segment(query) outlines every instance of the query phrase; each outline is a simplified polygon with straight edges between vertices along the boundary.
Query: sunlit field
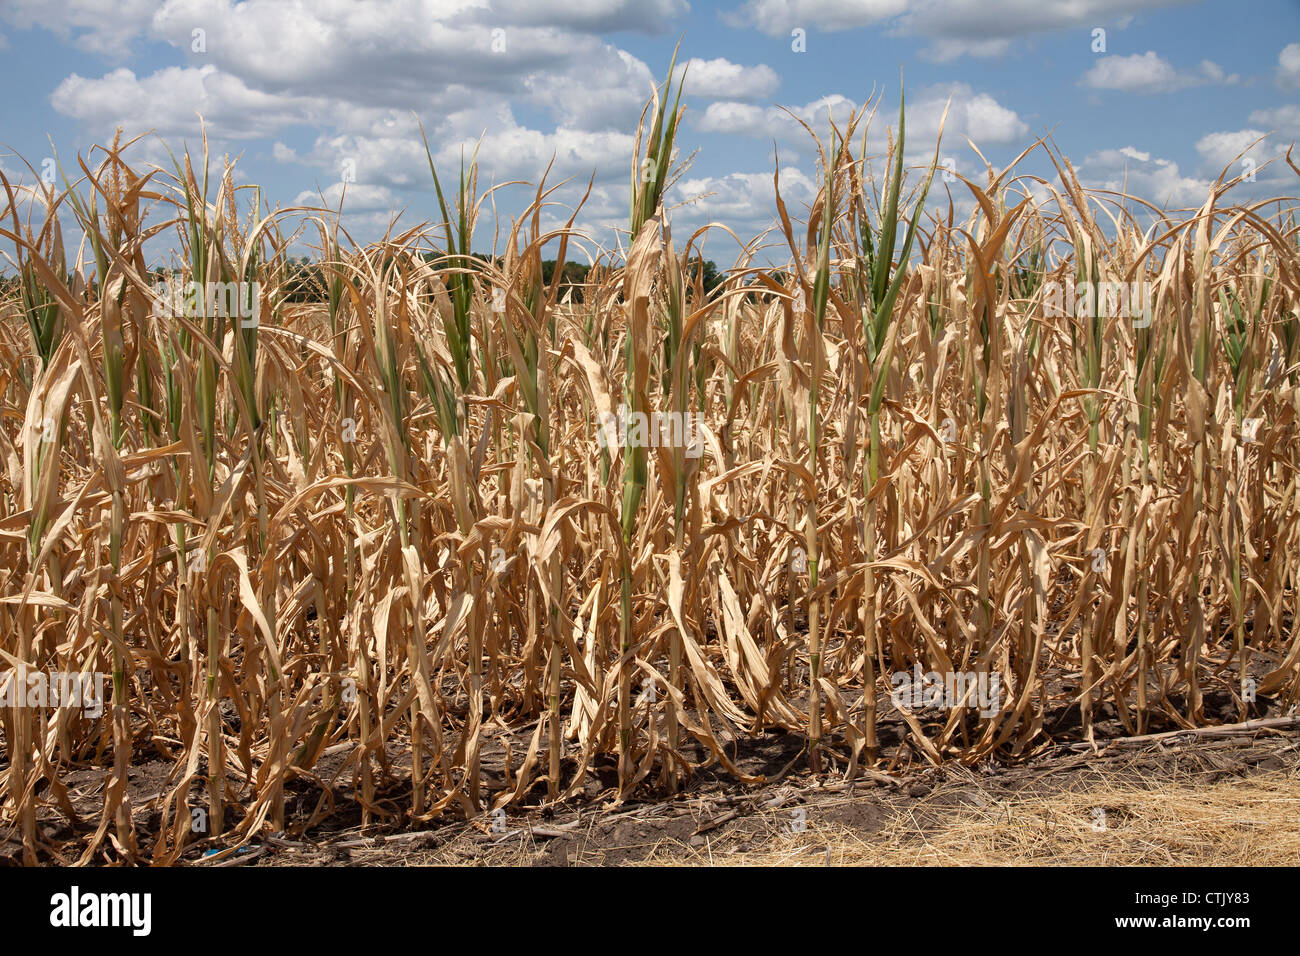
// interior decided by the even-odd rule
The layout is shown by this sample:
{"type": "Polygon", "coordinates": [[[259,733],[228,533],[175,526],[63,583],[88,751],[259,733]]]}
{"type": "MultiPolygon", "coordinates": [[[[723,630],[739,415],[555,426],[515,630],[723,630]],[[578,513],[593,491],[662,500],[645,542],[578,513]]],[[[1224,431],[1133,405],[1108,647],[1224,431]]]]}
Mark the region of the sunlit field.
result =
{"type": "Polygon", "coordinates": [[[647,107],[629,166],[627,241],[588,261],[575,224],[550,229],[554,180],[538,169],[529,208],[497,219],[470,153],[459,170],[428,159],[438,218],[357,244],[330,208],[271,208],[235,167],[195,149],[162,168],[133,160],[132,133],[63,162],[57,177],[0,178],[0,241],[8,265],[0,310],[0,651],[5,675],[0,813],[28,861],[173,863],[194,847],[230,849],[269,833],[310,834],[333,821],[411,828],[587,799],[652,800],[680,792],[706,771],[751,784],[782,774],[859,780],[922,765],[1022,763],[1049,746],[1286,717],[1300,700],[1296,598],[1300,495],[1300,239],[1291,198],[1239,201],[1234,164],[1193,209],[1160,208],[1135,195],[1086,189],[1052,140],[1036,140],[1011,166],[965,177],[940,164],[940,142],[912,142],[905,101],[879,99],[806,134],[821,175],[812,205],[778,202],[779,227],[715,273],[699,251],[705,236],[670,229],[682,165],[680,88],[668,80],[647,107]],[[798,746],[776,767],[746,757],[780,732],[798,746]],[[180,268],[166,275],[146,265],[146,242],[168,241],[180,268]],[[887,126],[887,152],[868,153],[866,133],[887,126]],[[1056,171],[1051,179],[1020,172],[1032,160],[1056,171]]]}

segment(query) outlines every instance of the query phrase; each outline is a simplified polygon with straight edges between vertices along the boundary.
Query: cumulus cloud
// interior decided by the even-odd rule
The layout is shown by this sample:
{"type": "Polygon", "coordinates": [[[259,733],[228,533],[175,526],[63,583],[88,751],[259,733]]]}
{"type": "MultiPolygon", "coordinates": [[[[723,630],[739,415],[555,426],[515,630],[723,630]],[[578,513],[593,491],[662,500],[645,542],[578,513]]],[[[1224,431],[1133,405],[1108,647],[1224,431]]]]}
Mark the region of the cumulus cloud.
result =
{"type": "Polygon", "coordinates": [[[1259,142],[1265,135],[1265,131],[1254,129],[1244,129],[1235,131],[1214,132],[1207,134],[1197,141],[1196,148],[1199,155],[1215,169],[1220,169],[1237,160],[1240,154],[1258,164],[1264,161],[1265,142],[1259,142]]]}
{"type": "MultiPolygon", "coordinates": [[[[675,232],[694,229],[711,223],[720,223],[735,231],[745,240],[759,235],[777,224],[777,215],[772,172],[750,173],[734,172],[726,175],[686,178],[677,184],[676,191],[682,200],[672,214],[675,232]]],[[[783,162],[779,170],[780,195],[790,214],[797,217],[814,201],[819,185],[817,179],[797,167],[783,162]]]]}
{"type": "MultiPolygon", "coordinates": [[[[945,132],[946,138],[968,136],[977,143],[990,144],[1014,143],[1027,135],[1029,128],[1017,113],[985,93],[975,93],[967,83],[930,86],[908,97],[908,141],[914,144],[934,142],[945,106],[951,100],[945,132]]],[[[798,140],[808,135],[790,113],[794,114],[820,133],[827,125],[828,114],[843,122],[856,107],[855,102],[837,93],[787,111],[777,107],[763,108],[749,104],[726,101],[711,103],[695,124],[700,131],[744,135],[772,139],[798,140]]],[[[869,142],[883,144],[886,119],[879,113],[869,133],[869,142]]]]}
{"type": "Polygon", "coordinates": [[[743,135],[768,139],[799,139],[807,135],[799,120],[808,124],[815,130],[827,128],[829,116],[843,122],[857,107],[853,101],[839,94],[832,94],[802,106],[785,109],[778,107],[760,107],[750,104],[727,101],[711,103],[696,121],[696,128],[703,132],[743,135]]]}
{"type": "Polygon", "coordinates": [[[298,5],[269,0],[246,0],[236,9],[231,0],[169,0],[152,20],[151,33],[186,52],[195,23],[206,29],[206,49],[201,59],[268,92],[329,96],[352,103],[416,106],[430,91],[458,84],[488,93],[517,94],[525,90],[525,79],[536,72],[617,60],[617,49],[595,37],[550,25],[515,24],[492,14],[478,1],[374,0],[363,5],[298,5]]]}
{"type": "MultiPolygon", "coordinates": [[[[497,3],[491,10],[483,0],[373,0],[363,7],[347,4],[287,4],[265,0],[171,0],[124,12],[117,39],[134,33],[170,44],[190,61],[143,75],[122,67],[100,76],[70,75],[53,91],[51,105],[103,137],[119,124],[131,131],[153,128],[168,138],[198,134],[200,112],[216,147],[275,135],[297,125],[321,130],[314,147],[300,156],[281,145],[270,152],[279,162],[298,161],[332,171],[347,157],[370,176],[369,184],[401,189],[422,180],[428,169],[415,116],[422,117],[439,154],[458,162],[460,147],[484,137],[480,156],[488,175],[535,177],[554,153],[558,168],[577,175],[617,157],[619,179],[631,150],[631,130],[655,82],[643,61],[589,33],[597,29],[657,29],[686,7],[682,0],[571,0],[567,3],[497,3]],[[552,117],[553,129],[517,122],[511,104],[527,104],[552,117]],[[203,50],[191,51],[193,30],[203,29],[203,50]]],[[[714,89],[758,96],[774,88],[776,75],[767,67],[740,67],[722,60],[700,61],[703,77],[714,89]]],[[[51,10],[22,3],[15,16],[51,21],[51,10]]],[[[89,9],[90,0],[64,0],[63,11],[89,9]]],[[[97,23],[88,15],[69,22],[97,23]]]]}
{"type": "Polygon", "coordinates": [[[1167,93],[1197,85],[1233,85],[1239,81],[1237,74],[1226,75],[1220,66],[1212,61],[1204,59],[1194,71],[1178,71],[1169,62],[1151,50],[1141,54],[1102,56],[1083,77],[1081,84],[1092,89],[1142,93],[1167,93]]]}
{"type": "Polygon", "coordinates": [[[797,27],[811,27],[831,31],[861,27],[897,16],[907,9],[907,0],[748,0],[744,4],[723,14],[723,20],[733,27],[754,27],[770,35],[781,35],[797,27]]]}
{"type": "MultiPolygon", "coordinates": [[[[479,153],[481,162],[495,173],[498,179],[536,179],[554,156],[555,163],[552,173],[555,177],[587,176],[596,171],[619,182],[625,180],[634,142],[632,134],[610,131],[592,132],[561,127],[549,133],[517,125],[491,128],[482,139],[479,153]]],[[[450,166],[458,157],[459,149],[449,145],[436,154],[444,166],[450,166]]]]}
{"type": "Polygon", "coordinates": [[[18,29],[46,28],[62,41],[73,43],[77,49],[119,61],[130,54],[132,45],[147,29],[151,19],[158,6],[155,0],[41,0],[7,0],[0,8],[0,18],[18,29]]]}
{"type": "Polygon", "coordinates": [[[922,55],[942,62],[962,56],[988,57],[1005,55],[1011,47],[1011,38],[1062,29],[1094,26],[1115,21],[1122,30],[1135,13],[1193,2],[1189,0],[1072,0],[1068,3],[1046,3],[1041,0],[749,0],[723,14],[724,21],[736,28],[754,27],[772,36],[788,35],[794,27],[831,31],[881,26],[895,34],[929,38],[931,45],[922,55]]]}
{"type": "Polygon", "coordinates": [[[907,32],[932,37],[950,37],[976,41],[1008,36],[1019,36],[1077,27],[1092,27],[1113,21],[1122,29],[1135,13],[1187,4],[1196,0],[1073,0],[1067,3],[1046,3],[1039,0],[919,0],[908,5],[908,12],[901,18],[900,27],[907,32]]]}
{"type": "Polygon", "coordinates": [[[237,77],[222,73],[213,65],[198,67],[168,67],[141,78],[128,68],[119,68],[99,78],[90,78],[74,73],[61,82],[50,97],[53,107],[63,114],[85,121],[90,128],[100,134],[120,124],[134,133],[157,128],[161,133],[197,134],[200,129],[199,113],[224,136],[239,139],[269,135],[287,124],[323,119],[327,102],[321,98],[278,95],[251,88],[237,77]]]}
{"type": "MultiPolygon", "coordinates": [[[[169,46],[183,62],[149,71],[120,67],[96,76],[83,68],[61,82],[50,97],[55,110],[80,122],[101,141],[120,123],[131,134],[153,129],[174,146],[197,139],[203,121],[214,155],[245,150],[249,141],[265,141],[258,154],[278,163],[307,167],[333,205],[346,189],[347,222],[368,234],[388,228],[390,215],[409,205],[415,222],[430,214],[429,173],[420,120],[439,168],[454,170],[477,149],[482,184],[537,179],[554,158],[550,182],[575,179],[552,198],[576,204],[594,172],[596,181],[580,222],[609,239],[609,227],[626,219],[626,179],[637,119],[656,81],[647,64],[595,32],[660,31],[688,7],[683,0],[542,0],[372,0],[366,3],[285,3],[273,0],[170,0],[125,6],[111,31],[93,14],[96,0],[54,0],[43,6],[18,0],[0,18],[26,26],[45,26],[87,48],[125,53],[136,39],[169,46]],[[195,29],[204,31],[198,50],[190,43],[195,29]]],[[[735,64],[721,58],[696,62],[691,86],[710,96],[765,97],[775,90],[779,79],[769,67],[735,64]]],[[[152,138],[134,149],[137,160],[167,161],[160,144],[152,138]]],[[[314,188],[296,201],[320,203],[314,188]]]]}
{"type": "Polygon", "coordinates": [[[386,187],[350,182],[346,183],[340,180],[325,187],[319,192],[309,190],[300,192],[293,201],[294,205],[321,207],[323,201],[324,208],[339,209],[341,204],[350,212],[395,213],[400,205],[394,192],[386,187]]]}
{"type": "Polygon", "coordinates": [[[1265,130],[1249,128],[1239,130],[1208,133],[1197,141],[1196,150],[1202,161],[1202,169],[1208,175],[1217,179],[1222,173],[1227,180],[1242,177],[1244,182],[1237,187],[1258,194],[1266,191],[1275,196],[1290,190],[1286,188],[1294,182],[1294,176],[1284,161],[1287,145],[1268,135],[1265,130]]]}
{"type": "MultiPolygon", "coordinates": [[[[773,176],[769,173],[737,173],[725,175],[685,179],[678,185],[688,207],[696,210],[702,219],[730,224],[736,220],[753,218],[756,210],[765,210],[770,217],[776,214],[773,176]]],[[[817,193],[818,185],[814,180],[797,168],[782,166],[779,178],[783,200],[811,202],[817,193]]]]}
{"type": "MultiPolygon", "coordinates": [[[[1028,132],[1028,125],[1022,121],[1016,112],[1000,104],[986,93],[971,95],[969,87],[959,83],[953,87],[954,112],[949,114],[956,124],[955,132],[963,133],[976,141],[997,144],[1014,142],[1024,137],[1028,132]]],[[[933,101],[937,107],[937,97],[933,101]]]]}
{"type": "Polygon", "coordinates": [[[1100,150],[1089,155],[1078,167],[1080,179],[1087,187],[1122,192],[1160,207],[1183,209],[1198,207],[1205,202],[1212,184],[1224,174],[1225,181],[1243,177],[1235,188],[1244,195],[1276,194],[1277,185],[1291,176],[1285,166],[1267,165],[1285,151],[1264,137],[1264,131],[1257,129],[1209,132],[1197,140],[1195,148],[1199,161],[1195,170],[1184,174],[1178,163],[1130,145],[1100,150]]]}
{"type": "MultiPolygon", "coordinates": [[[[576,203],[594,170],[598,174],[581,223],[595,230],[626,225],[626,185],[636,119],[654,85],[657,71],[607,37],[622,32],[663,33],[690,7],[684,0],[374,0],[365,3],[268,0],[124,0],[109,10],[108,0],[5,0],[0,23],[46,28],[80,49],[107,57],[127,56],[135,47],[169,48],[177,65],[79,66],[50,97],[54,108],[100,138],[122,123],[130,134],[152,128],[170,136],[196,136],[201,111],[216,153],[258,141],[251,154],[295,167],[276,174],[318,180],[330,203],[345,195],[350,214],[383,230],[389,213],[409,204],[428,216],[429,169],[417,119],[422,120],[441,174],[477,149],[483,183],[537,178],[554,156],[552,181],[574,178],[555,198],[576,203]],[[194,29],[205,30],[202,52],[190,47],[194,29]]],[[[795,27],[837,31],[866,25],[927,40],[930,60],[1001,56],[1013,52],[1017,38],[1045,30],[1088,27],[1179,0],[1074,0],[1066,5],[1020,0],[750,0],[723,15],[729,22],[779,36],[795,27]]],[[[782,80],[768,64],[718,57],[691,59],[688,73],[689,121],[696,130],[778,141],[782,159],[782,192],[792,209],[815,196],[816,176],[802,171],[795,153],[809,161],[807,134],[794,116],[769,105],[782,80]]],[[[968,137],[979,145],[1026,144],[1030,126],[996,95],[956,83],[908,90],[908,154],[928,161],[945,103],[953,98],[945,133],[945,156],[968,137]]],[[[733,162],[676,184],[673,198],[700,197],[673,212],[679,224],[725,221],[739,231],[765,228],[774,212],[770,165],[733,162]],[[739,165],[763,172],[724,172],[739,165]]],[[[1091,156],[1091,172],[1101,182],[1119,181],[1125,171],[1146,189],[1184,198],[1204,185],[1173,164],[1132,146],[1091,156]]],[[[1178,70],[1158,58],[1154,87],[1233,82],[1214,62],[1178,70]]],[[[824,137],[830,115],[842,122],[859,103],[834,93],[791,109],[824,137]]],[[[1299,107],[1252,113],[1251,126],[1300,128],[1299,107]]],[[[896,101],[884,103],[872,126],[867,145],[878,155],[896,113],[896,101]]],[[[1204,136],[1203,162],[1229,148],[1228,132],[1204,136]]],[[[1290,60],[1300,61],[1300,43],[1279,55],[1279,84],[1290,60]]],[[[1108,74],[1098,88],[1135,89],[1108,74]]],[[[305,190],[297,200],[320,203],[316,190],[305,190]]]]}
{"type": "Polygon", "coordinates": [[[396,25],[406,29],[388,35],[400,46],[403,40],[429,40],[450,29],[453,23],[471,24],[481,29],[520,27],[579,33],[634,32],[661,33],[671,28],[672,20],[690,9],[686,0],[494,0],[368,0],[363,4],[280,2],[276,0],[160,0],[5,0],[0,18],[18,28],[42,27],[85,51],[118,59],[128,56],[137,41],[162,39],[190,46],[192,30],[196,27],[223,35],[238,34],[262,48],[268,40],[291,56],[318,43],[358,38],[365,47],[367,36],[396,25]],[[281,29],[261,39],[257,33],[271,24],[281,29]]]}
{"type": "Polygon", "coordinates": [[[1251,123],[1267,127],[1287,137],[1300,137],[1300,105],[1288,104],[1272,109],[1264,109],[1253,111],[1250,115],[1249,119],[1251,123]]]}
{"type": "Polygon", "coordinates": [[[1290,43],[1279,52],[1276,79],[1279,86],[1285,90],[1292,90],[1300,88],[1300,43],[1290,43]]]}
{"type": "Polygon", "coordinates": [[[595,130],[614,128],[629,129],[635,125],[655,86],[655,78],[646,64],[627,52],[610,48],[607,55],[593,56],[576,69],[571,66],[558,70],[537,71],[525,78],[526,98],[533,104],[550,110],[561,124],[580,129],[595,130]]]}
{"type": "MultiPolygon", "coordinates": [[[[659,29],[686,6],[682,0],[573,0],[567,3],[510,2],[489,7],[485,0],[370,0],[365,5],[284,3],[277,0],[172,0],[128,4],[108,17],[96,0],[67,0],[36,3],[17,0],[2,15],[21,26],[41,25],[60,35],[75,37],[80,46],[124,53],[136,37],[167,44],[187,59],[189,68],[202,71],[205,101],[216,121],[221,97],[230,96],[244,113],[259,110],[280,114],[322,104],[338,120],[366,119],[365,110],[397,110],[444,114],[465,99],[527,97],[565,124],[593,130],[634,120],[652,87],[651,73],[638,59],[591,34],[591,30],[659,29]],[[194,30],[203,30],[200,50],[192,45],[194,30]],[[249,90],[263,95],[253,102],[249,90]]],[[[57,105],[77,114],[72,94],[104,100],[129,89],[119,73],[100,78],[86,77],[62,92],[57,105]]],[[[771,82],[765,67],[737,77],[753,86],[771,82]]],[[[110,113],[129,114],[130,104],[118,101],[110,113]]],[[[142,84],[163,76],[162,72],[137,79],[142,84]]],[[[257,121],[246,118],[240,125],[246,129],[257,121]]]]}
{"type": "Polygon", "coordinates": [[[595,33],[627,31],[661,33],[669,29],[674,18],[689,11],[689,4],[684,0],[497,0],[491,5],[494,12],[509,21],[529,25],[546,25],[595,33]]]}
{"type": "Polygon", "coordinates": [[[963,56],[969,56],[977,58],[995,58],[1005,56],[1011,45],[1009,38],[997,38],[972,40],[954,37],[940,37],[921,52],[923,58],[936,62],[948,62],[963,56]]]}
{"type": "Polygon", "coordinates": [[[1088,156],[1078,167],[1079,178],[1087,187],[1120,192],[1150,202],[1160,207],[1183,208],[1201,205],[1207,197],[1211,183],[1209,179],[1183,175],[1177,163],[1154,155],[1129,147],[1102,150],[1088,156]]]}
{"type": "Polygon", "coordinates": [[[763,64],[753,67],[746,67],[722,58],[708,60],[693,58],[686,66],[679,68],[676,75],[679,79],[685,75],[685,92],[690,95],[719,99],[743,101],[768,98],[775,92],[780,81],[775,71],[763,64]]]}

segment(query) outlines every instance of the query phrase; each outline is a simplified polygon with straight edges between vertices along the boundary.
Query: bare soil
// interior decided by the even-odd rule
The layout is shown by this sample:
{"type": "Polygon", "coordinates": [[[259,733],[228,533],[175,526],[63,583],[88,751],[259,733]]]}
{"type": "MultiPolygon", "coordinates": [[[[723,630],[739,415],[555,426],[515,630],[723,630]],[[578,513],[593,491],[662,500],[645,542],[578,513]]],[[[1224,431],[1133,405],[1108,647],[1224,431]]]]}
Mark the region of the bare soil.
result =
{"type": "MultiPolygon", "coordinates": [[[[697,772],[680,794],[668,795],[647,788],[632,800],[617,802],[613,762],[595,765],[583,793],[561,806],[511,808],[467,821],[454,815],[412,827],[402,817],[410,792],[395,754],[393,779],[379,801],[393,819],[362,829],[360,809],[351,797],[351,772],[330,775],[343,767],[343,753],[327,754],[310,780],[299,780],[286,796],[291,820],[282,834],[260,835],[230,854],[231,843],[200,839],[186,852],[182,864],[233,866],[407,865],[696,865],[992,863],[1300,864],[1300,726],[1243,731],[1175,732],[1160,739],[1057,743],[1016,764],[924,766],[921,762],[847,783],[837,774],[810,775],[802,735],[774,731],[732,743],[733,755],[744,772],[767,776],[767,783],[742,786],[716,765],[697,772]],[[308,827],[309,815],[333,808],[308,827]]],[[[143,851],[149,852],[172,765],[157,758],[133,767],[128,787],[143,851]]],[[[89,827],[74,828],[53,811],[43,814],[42,829],[51,854],[71,863],[83,848],[89,827]]],[[[89,767],[65,776],[74,805],[93,819],[109,771],[89,767]]],[[[0,834],[0,862],[17,863],[21,856],[15,833],[0,834]]],[[[486,776],[503,785],[502,748],[496,746],[485,760],[486,776]]],[[[232,794],[240,793],[241,781],[231,777],[232,794]]],[[[117,862],[108,849],[99,863],[117,862]]]]}

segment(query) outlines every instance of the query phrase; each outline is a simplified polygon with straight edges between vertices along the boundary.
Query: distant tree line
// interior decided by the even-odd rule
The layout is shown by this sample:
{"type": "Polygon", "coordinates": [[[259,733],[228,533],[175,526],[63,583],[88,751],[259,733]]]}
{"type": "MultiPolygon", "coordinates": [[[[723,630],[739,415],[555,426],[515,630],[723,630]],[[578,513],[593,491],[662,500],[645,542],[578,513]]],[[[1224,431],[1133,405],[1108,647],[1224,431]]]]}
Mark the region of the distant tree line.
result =
{"type": "MultiPolygon", "coordinates": [[[[286,301],[303,303],[325,301],[325,277],[320,263],[303,257],[289,261],[290,276],[286,283],[286,301]]],[[[574,302],[583,302],[583,290],[591,267],[584,263],[569,260],[564,263],[561,279],[560,299],[571,289],[574,302]]],[[[697,257],[691,264],[687,281],[693,283],[698,270],[702,267],[702,280],[706,295],[712,293],[725,279],[712,260],[702,260],[697,257]]],[[[542,281],[548,286],[553,282],[557,265],[557,260],[550,259],[542,261],[542,281]]],[[[502,260],[477,252],[473,257],[483,262],[492,262],[499,266],[502,260]]]]}
{"type": "MultiPolygon", "coordinates": [[[[285,284],[286,301],[297,303],[310,303],[325,302],[327,278],[320,262],[304,257],[290,257],[287,263],[288,278],[285,284]]],[[[590,267],[580,262],[569,260],[563,264],[560,298],[571,289],[574,301],[581,302],[590,267]]],[[[687,280],[692,286],[702,267],[702,280],[706,295],[711,294],[725,279],[712,260],[702,260],[698,256],[689,264],[687,280]]],[[[19,276],[0,276],[0,298],[16,296],[19,290],[19,276]]],[[[557,266],[556,260],[551,259],[542,261],[542,281],[549,286],[553,280],[557,266]]],[[[155,269],[149,272],[147,278],[153,284],[168,278],[169,270],[155,269]]],[[[483,262],[493,261],[493,257],[480,253],[473,256],[483,262]]],[[[501,265],[499,256],[494,264],[501,265]]],[[[430,253],[427,258],[434,258],[435,254],[430,253]]]]}

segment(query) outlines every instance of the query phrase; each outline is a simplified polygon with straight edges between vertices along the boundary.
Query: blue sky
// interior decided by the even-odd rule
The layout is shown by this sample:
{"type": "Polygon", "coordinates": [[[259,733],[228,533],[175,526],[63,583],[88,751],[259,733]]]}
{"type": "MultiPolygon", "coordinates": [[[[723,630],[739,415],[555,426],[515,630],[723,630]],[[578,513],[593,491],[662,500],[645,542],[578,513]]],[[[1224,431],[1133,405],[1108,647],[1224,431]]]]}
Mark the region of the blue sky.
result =
{"type": "MultiPolygon", "coordinates": [[[[1264,133],[1273,134],[1246,156],[1260,167],[1300,136],[1300,0],[1231,1],[1125,0],[638,0],[244,0],[5,0],[0,6],[0,65],[8,92],[0,132],[0,170],[31,181],[18,156],[39,169],[52,141],[64,165],[122,125],[127,136],[154,131],[130,152],[140,165],[167,160],[158,136],[174,149],[199,146],[197,111],[203,113],[214,155],[239,155],[240,181],[261,184],[272,204],[338,203],[344,167],[356,171],[346,193],[345,224],[358,241],[377,238],[400,209],[406,226],[434,217],[435,203],[415,117],[422,118],[439,164],[450,172],[480,137],[481,184],[537,178],[554,153],[556,178],[576,177],[558,197],[574,202],[594,172],[596,187],[580,221],[599,242],[627,220],[627,185],[635,121],[680,36],[689,71],[681,156],[699,152],[670,195],[675,233],[720,220],[747,239],[772,223],[773,148],[781,155],[783,197],[796,215],[816,192],[815,154],[804,132],[776,107],[785,106],[824,130],[827,110],[840,119],[874,93],[882,99],[867,142],[883,152],[885,127],[895,124],[900,73],[908,96],[908,158],[921,163],[932,150],[940,112],[952,100],[942,153],[962,174],[977,177],[983,168],[967,137],[995,164],[1005,163],[1048,131],[1088,184],[1127,190],[1161,206],[1201,205],[1209,185],[1240,150],[1264,133]]],[[[1296,176],[1279,161],[1233,192],[1242,199],[1295,193],[1296,176]]],[[[513,187],[497,194],[503,220],[522,206],[527,190],[513,187]]],[[[736,247],[719,234],[708,253],[729,265],[736,247]]],[[[491,246],[491,218],[480,221],[476,247],[491,246]]],[[[1049,175],[1044,156],[1025,161],[1023,172],[1049,175]]]]}

